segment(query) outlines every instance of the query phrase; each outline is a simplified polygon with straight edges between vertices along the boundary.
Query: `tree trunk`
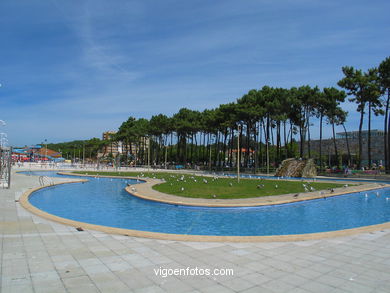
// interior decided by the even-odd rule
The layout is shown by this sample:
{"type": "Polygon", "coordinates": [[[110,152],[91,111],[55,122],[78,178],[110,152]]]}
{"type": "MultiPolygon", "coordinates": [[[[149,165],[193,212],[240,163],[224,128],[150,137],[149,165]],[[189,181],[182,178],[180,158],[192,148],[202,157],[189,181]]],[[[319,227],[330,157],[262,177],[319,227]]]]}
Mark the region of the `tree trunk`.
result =
{"type": "Polygon", "coordinates": [[[300,158],[303,158],[303,154],[304,140],[304,136],[303,131],[304,131],[302,126],[299,126],[300,138],[300,158]]]}
{"type": "Polygon", "coordinates": [[[232,165],[232,151],[234,147],[233,142],[234,142],[234,138],[233,134],[234,136],[233,128],[231,128],[230,133],[230,138],[228,148],[228,164],[230,168],[232,165]]]}
{"type": "MultiPolygon", "coordinates": [[[[194,137],[195,139],[195,153],[196,157],[194,162],[197,164],[198,164],[200,155],[200,149],[198,147],[197,133],[198,134],[197,132],[194,137]]],[[[199,141],[201,139],[200,137],[199,141]]]]}
{"type": "Polygon", "coordinates": [[[360,169],[362,165],[362,129],[363,125],[364,111],[364,107],[361,107],[361,112],[359,126],[358,141],[359,139],[358,146],[358,160],[357,164],[359,170],[360,169]]]}
{"type": "Polygon", "coordinates": [[[208,133],[207,137],[207,141],[206,156],[209,158],[205,160],[208,161],[209,168],[211,171],[211,154],[209,157],[208,154],[211,153],[210,137],[210,133],[208,133]]]}
{"type": "Polygon", "coordinates": [[[368,108],[369,106],[368,121],[368,162],[369,168],[370,170],[372,166],[371,155],[371,107],[371,102],[369,102],[368,108]]]}
{"type": "Polygon", "coordinates": [[[170,160],[174,161],[173,160],[173,132],[171,132],[170,135],[170,143],[169,154],[170,160]]]}
{"type": "Polygon", "coordinates": [[[219,133],[217,130],[217,133],[215,135],[215,149],[214,162],[214,166],[217,168],[219,153],[219,133]]]}
{"type": "Polygon", "coordinates": [[[384,163],[386,174],[389,174],[389,162],[388,145],[388,141],[389,129],[387,124],[389,119],[389,111],[390,93],[390,88],[387,92],[387,96],[385,118],[385,124],[384,126],[385,134],[383,138],[383,144],[385,148],[385,165],[384,163]]]}
{"type": "Polygon", "coordinates": [[[270,118],[268,114],[267,116],[267,126],[266,143],[266,152],[267,160],[266,158],[267,164],[267,174],[269,174],[269,164],[270,160],[269,155],[269,145],[270,129],[270,118]]]}
{"type": "Polygon", "coordinates": [[[386,174],[390,174],[390,137],[389,133],[390,129],[389,108],[390,98],[390,89],[388,89],[388,95],[386,104],[385,115],[385,128],[384,126],[385,132],[384,140],[385,152],[385,165],[386,174]]]}
{"type": "Polygon", "coordinates": [[[177,132],[177,136],[176,134],[177,137],[176,148],[176,162],[177,164],[180,160],[180,136],[177,132]]]}
{"type": "Polygon", "coordinates": [[[332,121],[332,125],[333,139],[335,151],[335,155],[337,163],[337,166],[339,166],[339,162],[338,153],[336,140],[335,135],[335,131],[334,124],[332,121]]]}
{"type": "Polygon", "coordinates": [[[323,115],[321,112],[320,119],[320,133],[319,150],[319,167],[320,165],[319,169],[321,173],[322,170],[322,125],[323,119],[323,115]]]}
{"type": "Polygon", "coordinates": [[[193,161],[193,138],[194,140],[193,135],[193,133],[191,133],[191,141],[190,148],[189,153],[190,151],[189,157],[190,157],[189,161],[192,165],[193,161]]]}
{"type": "Polygon", "coordinates": [[[262,128],[261,121],[259,121],[258,128],[258,134],[259,132],[258,139],[258,148],[259,146],[258,155],[258,165],[261,166],[263,165],[262,154],[262,128]]]}
{"type": "Polygon", "coordinates": [[[241,152],[242,146],[241,148],[242,140],[242,134],[243,128],[242,126],[240,127],[239,136],[240,146],[237,145],[238,149],[237,148],[238,154],[239,162],[237,162],[241,167],[241,160],[242,156],[241,152]]]}
{"type": "Polygon", "coordinates": [[[186,132],[183,136],[183,144],[184,148],[183,146],[184,155],[183,164],[186,166],[187,161],[188,157],[188,147],[187,138],[187,134],[186,132]]]}
{"type": "Polygon", "coordinates": [[[226,147],[226,143],[228,135],[228,129],[226,128],[224,132],[224,136],[223,149],[223,168],[225,167],[226,163],[226,151],[227,151],[226,147]]]}
{"type": "Polygon", "coordinates": [[[246,131],[247,138],[246,139],[246,147],[245,164],[244,162],[245,167],[249,168],[250,151],[250,134],[251,124],[249,123],[247,123],[246,128],[247,128],[246,131]]]}
{"type": "Polygon", "coordinates": [[[351,162],[352,162],[351,158],[351,154],[349,145],[349,141],[345,125],[343,122],[342,125],[344,130],[346,141],[348,156],[348,166],[351,166],[351,162]]]}
{"type": "Polygon", "coordinates": [[[286,128],[286,120],[283,121],[284,133],[284,144],[285,154],[285,158],[283,159],[287,159],[288,155],[287,148],[287,143],[288,145],[287,141],[286,128]]]}
{"type": "Polygon", "coordinates": [[[290,121],[290,150],[289,150],[290,152],[289,157],[292,157],[293,155],[293,124],[291,120],[290,121]]]}
{"type": "Polygon", "coordinates": [[[258,150],[259,146],[258,142],[259,130],[259,126],[255,121],[254,130],[254,141],[255,145],[254,162],[254,173],[256,173],[256,171],[258,168],[258,150]]]}
{"type": "Polygon", "coordinates": [[[263,167],[265,166],[266,168],[267,162],[267,129],[266,124],[267,118],[266,121],[262,121],[263,130],[264,134],[264,144],[265,150],[265,154],[264,158],[262,155],[262,163],[263,167]]]}
{"type": "Polygon", "coordinates": [[[310,129],[309,116],[307,119],[307,132],[308,138],[307,142],[308,150],[308,158],[311,158],[311,150],[310,141],[311,143],[310,138],[310,129]]]}
{"type": "Polygon", "coordinates": [[[276,153],[275,166],[278,166],[280,158],[280,121],[277,121],[276,124],[276,153]]]}

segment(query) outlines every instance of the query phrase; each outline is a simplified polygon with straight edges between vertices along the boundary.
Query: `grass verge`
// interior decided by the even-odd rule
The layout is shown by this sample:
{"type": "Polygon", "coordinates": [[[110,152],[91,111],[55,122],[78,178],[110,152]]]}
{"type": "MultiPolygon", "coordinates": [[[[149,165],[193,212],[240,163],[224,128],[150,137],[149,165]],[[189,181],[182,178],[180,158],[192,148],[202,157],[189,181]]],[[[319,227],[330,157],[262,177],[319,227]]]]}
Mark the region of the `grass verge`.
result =
{"type": "Polygon", "coordinates": [[[198,176],[186,174],[155,172],[107,172],[81,171],[79,172],[72,172],[76,174],[110,176],[127,177],[151,178],[158,179],[165,179],[164,183],[153,186],[153,189],[165,193],[179,196],[195,198],[215,198],[226,199],[249,198],[278,195],[292,193],[301,193],[305,192],[305,186],[307,191],[319,191],[344,186],[341,184],[321,182],[293,181],[273,179],[241,179],[238,184],[237,178],[214,177],[204,176],[198,176]]]}

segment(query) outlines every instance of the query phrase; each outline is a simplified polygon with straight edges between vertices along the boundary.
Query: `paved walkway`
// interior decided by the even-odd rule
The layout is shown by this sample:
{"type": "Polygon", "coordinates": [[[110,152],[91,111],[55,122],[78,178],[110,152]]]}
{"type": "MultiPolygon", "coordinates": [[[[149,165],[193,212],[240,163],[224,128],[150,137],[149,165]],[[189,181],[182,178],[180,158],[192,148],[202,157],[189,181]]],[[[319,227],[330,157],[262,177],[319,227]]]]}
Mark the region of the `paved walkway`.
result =
{"type": "MultiPolygon", "coordinates": [[[[257,243],[205,243],[158,240],[112,235],[93,231],[82,231],[37,217],[24,210],[16,201],[27,188],[39,186],[38,177],[19,175],[15,175],[11,190],[0,189],[1,275],[1,292],[196,292],[327,292],[390,292],[390,230],[355,235],[314,241],[257,243]],[[158,270],[187,268],[196,269],[233,269],[234,276],[169,276],[165,278],[154,273],[158,270]]],[[[55,178],[55,182],[67,180],[55,178]]]]}

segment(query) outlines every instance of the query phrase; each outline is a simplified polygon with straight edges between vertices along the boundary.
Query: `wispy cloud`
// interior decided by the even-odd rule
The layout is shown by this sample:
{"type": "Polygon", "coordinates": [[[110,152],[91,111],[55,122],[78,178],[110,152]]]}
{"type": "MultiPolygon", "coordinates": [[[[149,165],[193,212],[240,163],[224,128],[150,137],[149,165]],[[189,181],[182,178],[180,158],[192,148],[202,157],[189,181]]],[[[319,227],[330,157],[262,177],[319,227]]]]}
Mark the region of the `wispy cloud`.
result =
{"type": "MultiPolygon", "coordinates": [[[[160,113],[174,114],[181,106],[201,110],[234,100],[253,88],[259,88],[265,85],[288,87],[305,84],[333,87],[341,77],[341,66],[348,65],[365,68],[377,65],[388,53],[389,41],[382,36],[389,34],[389,22],[387,14],[390,4],[386,1],[375,0],[375,6],[362,1],[317,1],[313,0],[267,1],[246,0],[242,1],[147,1],[54,1],[48,2],[22,3],[2,1],[0,5],[0,34],[8,38],[0,48],[0,80],[5,85],[0,90],[0,119],[8,120],[9,137],[15,144],[32,143],[43,137],[56,140],[97,136],[104,130],[117,128],[128,116],[145,117],[160,113]]],[[[357,116],[354,106],[347,103],[346,107],[350,113],[350,121],[355,121],[357,116]]],[[[373,123],[381,125],[381,118],[373,123]]]]}

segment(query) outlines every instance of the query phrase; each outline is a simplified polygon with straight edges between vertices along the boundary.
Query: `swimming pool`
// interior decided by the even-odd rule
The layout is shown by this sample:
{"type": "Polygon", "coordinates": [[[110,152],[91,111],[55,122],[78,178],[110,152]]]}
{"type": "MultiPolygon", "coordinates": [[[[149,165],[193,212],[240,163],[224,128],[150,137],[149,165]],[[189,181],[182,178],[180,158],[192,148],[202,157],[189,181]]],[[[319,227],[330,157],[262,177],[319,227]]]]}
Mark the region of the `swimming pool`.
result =
{"type": "MultiPolygon", "coordinates": [[[[77,221],[112,227],[153,232],[190,235],[246,236],[289,235],[334,231],[384,223],[390,221],[390,187],[370,192],[356,193],[339,196],[272,206],[252,207],[216,208],[183,206],[167,204],[144,200],[131,195],[124,190],[127,184],[137,184],[136,180],[117,178],[101,178],[88,177],[89,182],[58,185],[41,189],[32,193],[29,200],[32,205],[48,213],[61,217],[77,221]]],[[[51,172],[31,172],[31,175],[42,176],[64,176],[51,172]]]]}

